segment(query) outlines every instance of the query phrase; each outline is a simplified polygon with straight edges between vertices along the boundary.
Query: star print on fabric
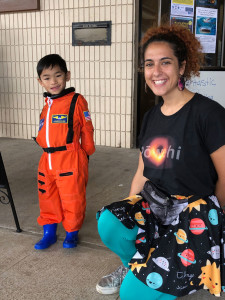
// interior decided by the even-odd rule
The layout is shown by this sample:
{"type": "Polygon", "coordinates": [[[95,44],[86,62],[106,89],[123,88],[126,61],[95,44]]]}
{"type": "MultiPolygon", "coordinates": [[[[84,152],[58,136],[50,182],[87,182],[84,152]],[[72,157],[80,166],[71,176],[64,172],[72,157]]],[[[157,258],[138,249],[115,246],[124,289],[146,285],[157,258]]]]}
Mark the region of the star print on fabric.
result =
{"type": "Polygon", "coordinates": [[[205,200],[201,199],[198,200],[193,202],[187,205],[183,211],[186,211],[189,207],[189,213],[192,212],[193,207],[194,208],[199,211],[200,211],[200,206],[201,204],[206,205],[207,203],[205,200]]]}
{"type": "Polygon", "coordinates": [[[128,203],[132,205],[136,204],[136,203],[142,199],[144,199],[140,196],[138,195],[134,195],[132,196],[131,196],[127,198],[123,199],[125,200],[129,200],[129,202],[128,203]]]}
{"type": "Polygon", "coordinates": [[[131,269],[132,273],[136,268],[138,273],[139,273],[141,268],[143,267],[147,267],[146,263],[142,264],[138,264],[137,261],[131,264],[128,265],[131,265],[131,269]]]}
{"type": "Polygon", "coordinates": [[[150,248],[150,249],[146,262],[150,259],[152,252],[156,249],[154,248],[150,248]]]}
{"type": "Polygon", "coordinates": [[[131,269],[132,273],[136,268],[138,273],[139,273],[141,268],[144,267],[144,268],[147,267],[147,263],[150,258],[152,253],[155,249],[156,248],[150,248],[150,249],[146,262],[142,264],[138,264],[138,263],[137,261],[133,263],[129,263],[130,266],[131,264],[131,269]]]}

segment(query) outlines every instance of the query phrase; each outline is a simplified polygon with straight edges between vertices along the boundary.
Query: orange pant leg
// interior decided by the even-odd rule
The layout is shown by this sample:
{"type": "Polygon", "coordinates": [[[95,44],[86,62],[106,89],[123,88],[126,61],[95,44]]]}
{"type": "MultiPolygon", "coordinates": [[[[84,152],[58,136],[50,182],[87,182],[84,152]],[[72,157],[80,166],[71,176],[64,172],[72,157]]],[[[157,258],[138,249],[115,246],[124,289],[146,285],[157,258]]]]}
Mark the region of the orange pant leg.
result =
{"type": "Polygon", "coordinates": [[[76,230],[80,230],[84,220],[86,208],[86,186],[87,178],[84,177],[83,174],[79,174],[76,169],[69,169],[67,170],[63,170],[63,172],[57,172],[57,184],[61,200],[62,207],[63,213],[63,217],[62,224],[66,231],[71,232],[76,230]]]}
{"type": "Polygon", "coordinates": [[[38,191],[39,201],[40,211],[40,215],[37,220],[39,224],[43,226],[44,225],[48,224],[59,223],[61,222],[63,218],[61,202],[58,190],[56,183],[55,176],[53,175],[48,174],[45,170],[39,168],[38,171],[38,191]]]}

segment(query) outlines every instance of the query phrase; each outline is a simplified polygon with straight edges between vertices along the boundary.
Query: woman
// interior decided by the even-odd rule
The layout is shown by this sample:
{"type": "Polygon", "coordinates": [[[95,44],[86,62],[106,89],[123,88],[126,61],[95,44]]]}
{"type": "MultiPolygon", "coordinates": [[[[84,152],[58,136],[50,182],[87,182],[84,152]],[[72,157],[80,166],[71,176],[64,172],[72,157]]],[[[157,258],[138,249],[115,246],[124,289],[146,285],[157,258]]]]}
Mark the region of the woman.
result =
{"type": "Polygon", "coordinates": [[[141,152],[139,158],[139,164],[131,185],[130,196],[126,199],[103,208],[99,213],[98,228],[102,241],[121,258],[123,265],[130,268],[120,288],[120,300],[153,299],[163,299],[167,300],[193,293],[202,288],[208,289],[211,294],[219,297],[225,286],[225,249],[225,217],[222,208],[225,204],[225,109],[216,102],[199,94],[195,94],[185,88],[185,81],[193,75],[199,75],[199,68],[202,61],[201,45],[191,32],[183,27],[173,26],[163,26],[156,28],[150,28],[143,39],[143,50],[144,74],[147,86],[156,94],[164,100],[145,114],[139,139],[141,152]],[[148,197],[149,191],[170,198],[171,204],[163,217],[155,211],[152,199],[148,197]]]}

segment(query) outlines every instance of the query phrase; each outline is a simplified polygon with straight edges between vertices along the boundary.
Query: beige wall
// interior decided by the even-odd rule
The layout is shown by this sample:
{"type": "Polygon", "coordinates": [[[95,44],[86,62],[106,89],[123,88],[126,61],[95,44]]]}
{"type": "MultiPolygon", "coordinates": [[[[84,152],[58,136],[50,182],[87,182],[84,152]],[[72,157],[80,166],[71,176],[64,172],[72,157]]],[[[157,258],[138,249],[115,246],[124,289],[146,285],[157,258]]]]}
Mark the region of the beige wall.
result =
{"type": "Polygon", "coordinates": [[[0,137],[8,137],[29,139],[37,134],[40,112],[43,106],[42,88],[38,85],[36,71],[37,61],[43,56],[50,53],[58,53],[66,60],[72,76],[71,81],[67,86],[76,86],[76,91],[83,94],[88,101],[95,129],[95,138],[96,144],[117,147],[125,147],[129,148],[132,144],[133,110],[133,50],[134,24],[134,0],[41,0],[41,11],[0,14],[0,137]],[[72,46],[72,22],[104,21],[105,20],[112,20],[112,46],[88,46],[76,47],[72,46]]]}

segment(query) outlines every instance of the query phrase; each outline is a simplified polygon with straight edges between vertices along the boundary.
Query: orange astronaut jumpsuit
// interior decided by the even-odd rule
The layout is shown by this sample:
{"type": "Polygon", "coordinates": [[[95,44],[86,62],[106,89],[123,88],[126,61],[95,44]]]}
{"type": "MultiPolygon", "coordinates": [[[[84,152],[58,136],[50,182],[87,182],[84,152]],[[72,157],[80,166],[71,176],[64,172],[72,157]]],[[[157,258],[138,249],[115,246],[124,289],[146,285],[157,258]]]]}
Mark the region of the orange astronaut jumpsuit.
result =
{"type": "Polygon", "coordinates": [[[84,219],[86,207],[86,187],[88,179],[88,155],[94,154],[95,148],[93,138],[93,127],[87,103],[82,95],[76,94],[77,98],[74,110],[70,108],[75,89],[73,88],[67,88],[59,95],[54,95],[45,99],[46,103],[40,116],[40,125],[38,134],[36,141],[44,150],[39,163],[38,172],[38,188],[40,211],[40,215],[37,220],[40,225],[58,223],[62,222],[63,226],[67,232],[72,232],[80,229],[84,219]]]}

